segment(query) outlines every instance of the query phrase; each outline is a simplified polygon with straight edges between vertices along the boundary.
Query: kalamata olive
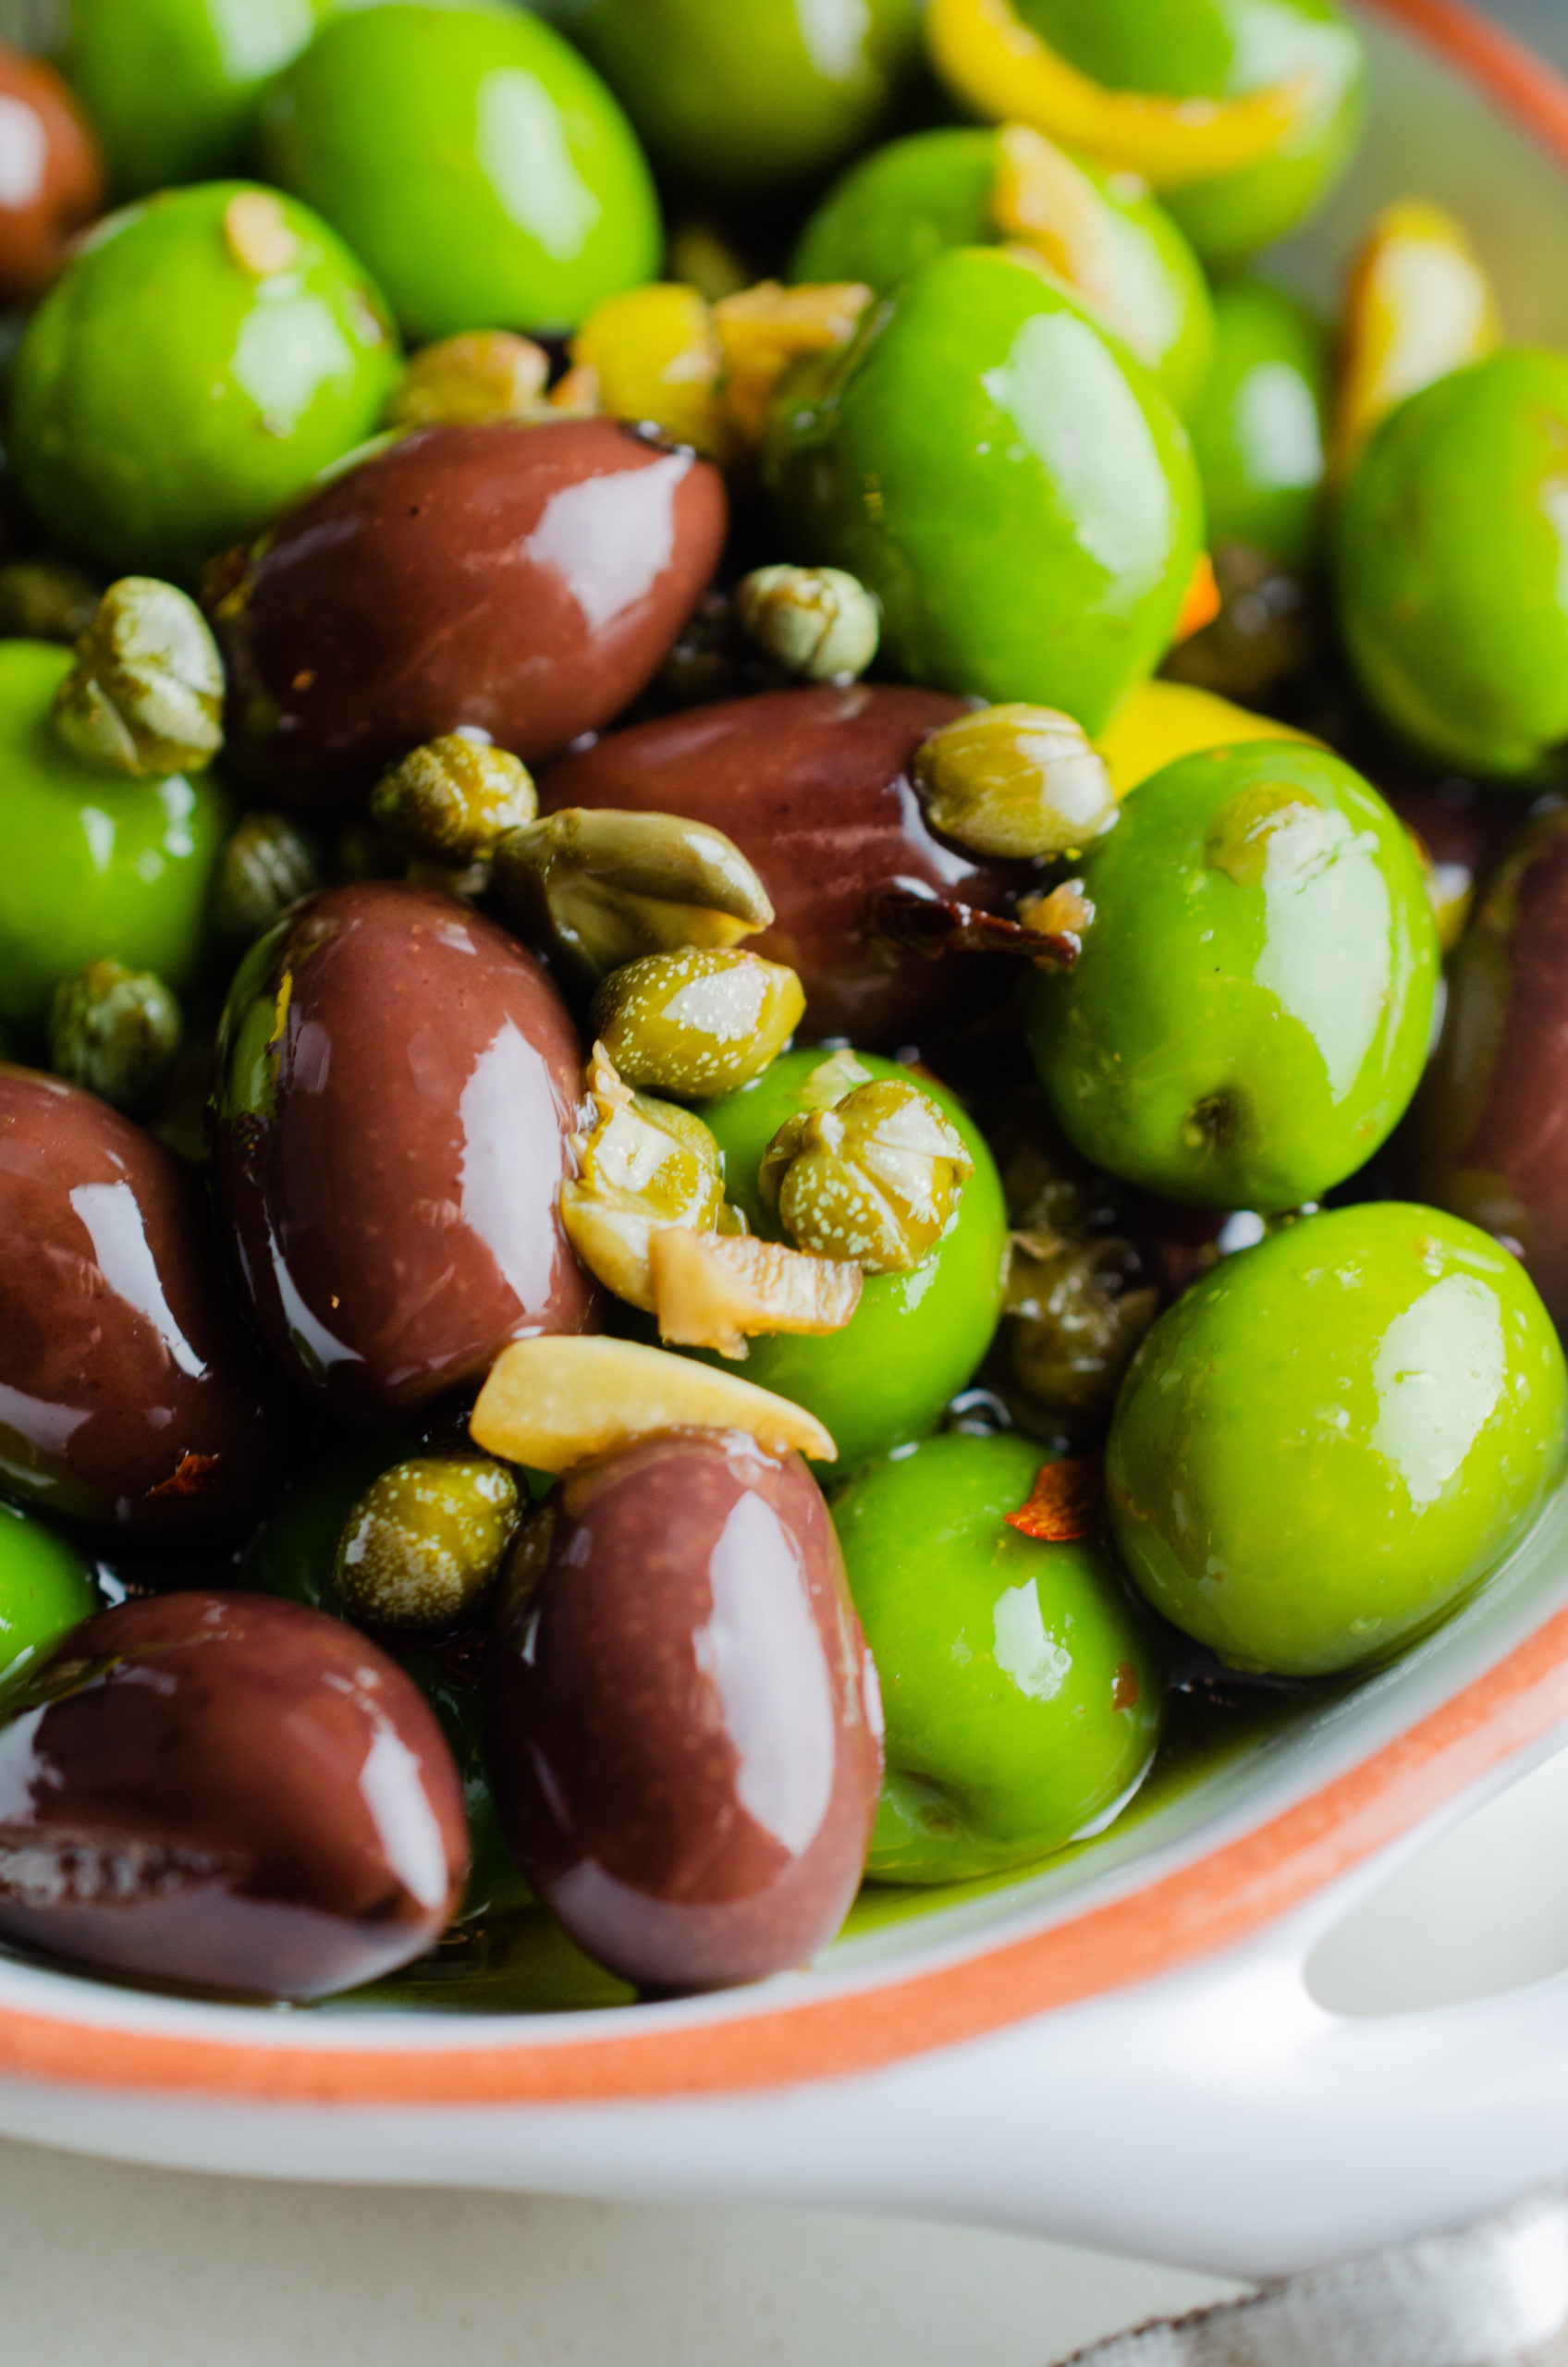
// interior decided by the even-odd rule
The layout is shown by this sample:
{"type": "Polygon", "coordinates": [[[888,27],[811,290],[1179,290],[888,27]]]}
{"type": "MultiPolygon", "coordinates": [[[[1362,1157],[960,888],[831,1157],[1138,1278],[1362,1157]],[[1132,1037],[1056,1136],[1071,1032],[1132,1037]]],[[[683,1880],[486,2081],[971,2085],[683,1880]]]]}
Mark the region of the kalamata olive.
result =
{"type": "Polygon", "coordinates": [[[824,1500],[798,1457],[778,1461],[740,1434],[681,1432],[653,1439],[571,1475],[521,1539],[499,1613],[491,1700],[492,1762],[502,1821],[517,1859],[580,1946],[643,1987],[689,1991],[734,1984],[805,1962],[836,1934],[861,1880],[881,1774],[881,1712],[876,1683],[824,1500]]]}
{"type": "Polygon", "coordinates": [[[496,926],[434,889],[373,881],[337,889],[298,907],[251,951],[236,978],[222,1030],[214,1177],[226,1233],[263,1342],[289,1375],[353,1417],[411,1409],[482,1376],[506,1343],[527,1334],[587,1329],[594,1289],[568,1246],[557,1208],[583,1079],[570,1019],[541,965],[496,926]]]}
{"type": "Polygon", "coordinates": [[[253,1595],[191,1592],[137,1599],[88,1619],[67,1637],[19,1695],[17,1713],[0,1731],[0,1933],[104,1971],[171,1984],[291,1999],[318,1997],[379,1977],[425,1951],[446,1928],[467,1872],[468,1839],[459,1780],[434,1714],[412,1681],[355,1629],[302,1605],[253,1595]]]}
{"type": "Polygon", "coordinates": [[[57,274],[68,240],[92,218],[104,202],[104,174],[98,145],[70,90],[52,67],[0,43],[0,301],[36,297],[57,274]]]}
{"type": "Polygon", "coordinates": [[[926,734],[962,713],[962,703],[940,693],[900,687],[858,685],[772,693],[629,728],[552,767],[541,784],[541,810],[606,806],[675,813],[722,828],[754,865],[777,909],[774,928],[749,941],[750,950],[797,970],[807,993],[807,1033],[848,1036],[865,1049],[893,1049],[987,990],[1007,991],[1011,965],[900,955],[868,936],[865,912],[871,891],[894,880],[995,910],[1033,876],[1028,866],[985,862],[938,839],[926,828],[912,777],[913,753],[926,734]]]}
{"type": "Polygon", "coordinates": [[[59,1079],[0,1065],[0,1486],[36,1508],[98,1523],[160,1530],[235,1522],[257,1511],[274,1473],[264,1389],[227,1294],[202,1199],[187,1170],[172,1153],[106,1104],[59,1079]]]}
{"type": "Polygon", "coordinates": [[[341,810],[413,747],[466,727],[530,762],[612,719],[653,677],[714,573],[727,528],[727,502],[718,472],[686,449],[666,449],[606,420],[440,426],[405,435],[322,487],[251,549],[216,571],[209,602],[229,668],[231,754],[252,781],[297,806],[341,810]]]}

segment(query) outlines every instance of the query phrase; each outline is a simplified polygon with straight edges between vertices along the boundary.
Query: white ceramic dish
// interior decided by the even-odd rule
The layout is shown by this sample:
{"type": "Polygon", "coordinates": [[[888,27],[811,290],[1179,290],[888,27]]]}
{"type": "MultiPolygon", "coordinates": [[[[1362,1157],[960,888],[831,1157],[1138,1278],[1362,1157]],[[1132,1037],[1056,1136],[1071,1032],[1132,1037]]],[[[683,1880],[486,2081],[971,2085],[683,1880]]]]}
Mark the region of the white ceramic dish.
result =
{"type": "MultiPolygon", "coordinates": [[[[1295,1724],[1258,1737],[1072,1859],[909,1918],[863,1924],[813,1972],[692,2004],[548,2016],[243,2010],[141,1995],[0,1957],[0,2131],[136,2160],[282,2177],[530,2188],[602,2195],[836,2201],[990,2221],[1249,2275],[1280,2272],[1467,2218],[1547,2179],[1568,2179],[1568,1974],[1493,2002],[1383,2020],[1341,2021],[1312,2001],[1303,1969],[1317,1939],[1443,1822],[1568,1736],[1568,1499],[1563,1500],[1477,1604],[1398,1666],[1295,1724]]],[[[1375,103],[1363,162],[1328,216],[1279,257],[1281,274],[1327,303],[1369,213],[1389,198],[1420,191],[1464,213],[1496,272],[1515,334],[1568,346],[1568,89],[1451,0],[1366,0],[1375,103]]]]}

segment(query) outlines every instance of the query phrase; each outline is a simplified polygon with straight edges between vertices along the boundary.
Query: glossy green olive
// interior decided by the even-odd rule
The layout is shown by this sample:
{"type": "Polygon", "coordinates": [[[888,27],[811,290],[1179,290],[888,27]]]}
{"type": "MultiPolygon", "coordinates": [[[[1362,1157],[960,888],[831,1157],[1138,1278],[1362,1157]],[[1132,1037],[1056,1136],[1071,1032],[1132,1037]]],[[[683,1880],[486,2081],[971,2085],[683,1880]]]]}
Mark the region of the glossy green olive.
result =
{"type": "Polygon", "coordinates": [[[404,327],[418,342],[485,327],[558,332],[577,325],[601,300],[655,276],[662,241],[658,208],[646,164],[619,105],[590,66],[546,24],[512,8],[393,3],[336,16],[283,78],[267,106],[264,141],[273,177],[319,210],[377,276],[404,327]]]}
{"type": "MultiPolygon", "coordinates": [[[[1008,1238],[1006,1208],[994,1162],[980,1134],[953,1095],[924,1076],[920,1086],[952,1122],[975,1165],[964,1184],[956,1220],[937,1247],[909,1272],[867,1275],[858,1309],[845,1331],[824,1337],[778,1335],[753,1339],[742,1377],[806,1407],[823,1422],[838,1444],[839,1474],[931,1430],[949,1399],[967,1382],[990,1343],[998,1320],[1008,1238]]],[[[787,1237],[762,1196],[757,1181],[764,1156],[781,1126],[823,1099],[812,1084],[827,1056],[819,1049],[786,1052],[753,1085],[699,1110],[725,1154],[728,1197],[743,1210],[753,1233],[773,1240],[787,1237]]],[[[867,1078],[900,1080],[908,1074],[897,1063],[858,1051],[851,1057],[867,1078]]]]}
{"type": "Polygon", "coordinates": [[[1163,1724],[1164,1669],[1147,1622],[1097,1539],[1046,1544],[1013,1530],[1004,1518],[1026,1501],[1044,1455],[1041,1447],[1015,1436],[930,1438],[911,1454],[874,1465],[832,1499],[852,1597],[878,1670],[886,1717],[885,1777],[867,1868],[870,1879],[900,1883],[940,1883],[999,1872],[1039,1858],[1106,1822],[1147,1772],[1163,1724]]]}
{"type": "Polygon", "coordinates": [[[1560,1482],[1568,1458],[1568,1377],[1552,1323],[1521,1265],[1487,1234],[1438,1211],[1397,1203],[1367,1203],[1302,1220],[1211,1269],[1158,1321],[1134,1359],[1113,1420],[1107,1466],[1108,1503],[1116,1547],[1139,1588],[1166,1617],[1235,1665],[1294,1676],[1322,1675],[1384,1659],[1446,1617],[1498,1565],[1560,1482]]]}
{"type": "Polygon", "coordinates": [[[1317,1200],[1371,1158],[1414,1096],[1428,1047],[1440,953],[1426,881],[1408,833],[1376,791],[1337,756],[1305,744],[1257,742],[1186,758],[1140,785],[1081,868],[1094,916],[1072,970],[1031,980],[1026,1009],[1033,1057],[1059,1122],[1086,1158],[1167,1197],[1214,1207],[1275,1211],[1317,1200]]]}
{"type": "Polygon", "coordinates": [[[276,509],[374,431],[398,369],[398,346],[375,289],[333,232],[304,207],[239,183],[218,181],[173,191],[124,209],[92,232],[31,321],[14,368],[9,455],[18,486],[53,540],[113,571],[191,580],[208,556],[260,528],[276,509]]]}
{"type": "Polygon", "coordinates": [[[767,468],[780,529],[802,557],[844,567],[875,592],[884,607],[883,657],[912,680],[1001,702],[1024,701],[1064,710],[1095,733],[1168,649],[1202,540],[1202,503],[1189,440],[1158,385],[1061,289],[999,249],[960,248],[939,257],[870,311],[854,340],[823,365],[786,381],[773,415],[767,468]]]}
{"type": "Polygon", "coordinates": [[[104,145],[116,195],[123,199],[202,178],[250,162],[262,99],[276,74],[307,44],[328,0],[69,0],[67,44],[60,62],[104,145]]]}
{"type": "Polygon", "coordinates": [[[202,955],[210,884],[228,818],[227,798],[205,773],[139,781],[112,776],[68,754],[53,731],[51,713],[55,693],[72,667],[71,652],[51,643],[0,641],[0,794],[6,818],[6,861],[0,867],[0,1017],[35,1034],[45,1024],[59,981],[96,960],[118,961],[132,970],[153,972],[178,992],[191,984],[202,955]]]}
{"type": "Polygon", "coordinates": [[[1564,580],[1561,516],[1563,451],[1568,440],[1568,357],[1515,348],[1441,380],[1400,408],[1382,424],[1354,471],[1341,507],[1335,545],[1340,611],[1346,645],[1364,686],[1386,719],[1424,751],[1446,765],[1499,777],[1529,778],[1568,738],[1568,583],[1564,580]]]}
{"type": "Polygon", "coordinates": [[[674,179],[729,195],[757,195],[827,171],[873,136],[919,54],[917,0],[561,0],[552,13],[604,73],[662,170],[674,179]]]}
{"type": "Polygon", "coordinates": [[[1172,193],[1170,208],[1207,264],[1231,267],[1292,228],[1316,209],[1338,179],[1354,147],[1364,115],[1365,60],[1359,36],[1335,0],[1015,0],[1019,14],[1078,68],[1113,89],[1186,98],[1235,97],[1310,71],[1321,79],[1321,103],[1280,155],[1261,165],[1172,193]]]}
{"type": "Polygon", "coordinates": [[[1211,547],[1229,541],[1243,542],[1293,569],[1305,570],[1316,557],[1321,520],[1329,384],[1328,340],[1320,325],[1294,300],[1262,282],[1242,279],[1219,288],[1214,299],[1218,340],[1212,374],[1189,424],[1204,485],[1211,547]]]}
{"type": "MultiPolygon", "coordinates": [[[[1000,162],[998,133],[986,129],[942,129],[891,141],[849,169],[813,215],[794,253],[791,276],[802,282],[863,282],[885,292],[950,248],[987,244],[998,239],[991,204],[1000,162]]],[[[1180,412],[1189,414],[1207,381],[1214,352],[1213,305],[1204,273],[1189,242],[1166,211],[1136,182],[1081,156],[1075,160],[1101,191],[1112,234],[1114,277],[1120,309],[1139,334],[1131,341],[1180,412]]]]}
{"type": "Polygon", "coordinates": [[[43,1520],[0,1501],[0,1699],[71,1627],[104,1606],[92,1568],[76,1548],[43,1520]]]}

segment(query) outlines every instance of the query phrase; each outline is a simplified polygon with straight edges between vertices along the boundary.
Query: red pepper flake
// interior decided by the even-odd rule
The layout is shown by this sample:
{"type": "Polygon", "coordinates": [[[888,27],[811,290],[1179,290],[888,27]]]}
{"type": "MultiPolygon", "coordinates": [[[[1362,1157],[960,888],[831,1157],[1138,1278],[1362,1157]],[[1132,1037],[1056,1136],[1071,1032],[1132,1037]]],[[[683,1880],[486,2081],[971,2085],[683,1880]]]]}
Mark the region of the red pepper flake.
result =
{"type": "Polygon", "coordinates": [[[194,1496],[203,1491],[219,1467],[220,1458],[215,1455],[205,1455],[188,1451],[183,1453],[174,1474],[148,1492],[153,1498],[194,1496]]]}
{"type": "Polygon", "coordinates": [[[1113,1686],[1112,1696],[1113,1708],[1119,1711],[1132,1711],[1140,1700],[1142,1688],[1135,1669],[1130,1662],[1124,1661],[1119,1664],[1113,1686]]]}
{"type": "Polygon", "coordinates": [[[1097,1454],[1059,1460],[1042,1466],[1027,1502],[1017,1512],[1005,1515],[1007,1523],[1029,1537],[1044,1541],[1072,1542],[1092,1535],[1097,1525],[1102,1486],[1103,1458],[1097,1454]]]}

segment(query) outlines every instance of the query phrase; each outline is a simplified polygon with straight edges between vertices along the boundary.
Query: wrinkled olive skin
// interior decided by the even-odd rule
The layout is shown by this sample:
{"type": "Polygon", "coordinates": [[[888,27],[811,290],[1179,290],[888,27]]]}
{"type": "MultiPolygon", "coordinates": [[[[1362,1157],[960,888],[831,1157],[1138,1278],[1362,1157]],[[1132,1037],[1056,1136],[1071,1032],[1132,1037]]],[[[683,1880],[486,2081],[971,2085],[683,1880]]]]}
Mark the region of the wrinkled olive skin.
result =
{"type": "Polygon", "coordinates": [[[1151,1631],[1098,1539],[1047,1544],[1021,1535],[1005,1522],[1027,1500],[1045,1453],[1024,1438],[948,1435],[925,1441],[913,1455],[875,1465],[833,1497],[832,1511],[853,1597],[882,1680],[887,1718],[886,1773],[867,1869],[871,1880],[937,1884],[997,1873],[1047,1855],[1104,1818],[1144,1777],[1163,1727],[1164,1675],[1151,1631]]]}
{"type": "Polygon", "coordinates": [[[1500,1563],[1561,1481],[1568,1456],[1568,1374],[1546,1309],[1517,1260],[1481,1232],[1432,1209],[1396,1203],[1367,1203],[1301,1220],[1212,1269],[1159,1320],[1138,1351],[1119,1401],[1107,1453],[1108,1504],[1113,1539],[1130,1576],[1162,1615],[1234,1665],[1290,1676],[1321,1676],[1387,1659],[1450,1614],[1500,1563]]]}
{"type": "Polygon", "coordinates": [[[1386,720],[1426,754],[1459,770],[1525,781],[1538,774],[1568,737],[1568,605],[1554,513],[1568,429],[1568,356],[1512,348],[1442,379],[1395,411],[1380,426],[1354,471],[1338,512],[1335,556],[1341,620],[1349,655],[1369,697],[1386,720]]]}
{"type": "Polygon", "coordinates": [[[100,1100],[54,1077],[0,1065],[0,1233],[7,1246],[0,1269],[0,1486],[35,1509],[97,1525],[164,1531],[232,1525],[255,1515],[276,1477],[265,1390],[222,1276],[201,1198],[188,1171],[171,1152],[100,1100]]]}
{"type": "Polygon", "coordinates": [[[956,702],[938,693],[882,684],[772,693],[630,728],[554,765],[539,784],[544,813],[575,805],[674,813],[724,830],[756,869],[777,911],[774,927],[745,941],[748,950],[796,969],[808,998],[804,1030],[815,1036],[844,1036],[879,1050],[918,1040],[923,1028],[1007,990],[998,964],[927,961],[872,944],[866,926],[867,899],[891,880],[913,882],[987,910],[999,909],[1033,878],[1030,866],[987,863],[940,840],[925,827],[913,779],[913,754],[925,737],[962,712],[956,702]]]}
{"type": "MultiPolygon", "coordinates": [[[[936,1247],[909,1272],[866,1275],[859,1305],[847,1328],[827,1336],[775,1335],[752,1339],[741,1377],[810,1409],[839,1446],[838,1477],[933,1429],[949,1398],[969,1381],[998,1329],[1009,1237],[1006,1206],[994,1161],[982,1135],[953,1093],[923,1073],[916,1081],[962,1136],[974,1167],[962,1188],[957,1217],[936,1247]]],[[[727,1193],[757,1235],[775,1240],[788,1238],[757,1186],[762,1158],[779,1128],[808,1107],[808,1082],[826,1056],[810,1049],[785,1053],[753,1085],[699,1110],[725,1154],[727,1193]]],[[[908,1080],[909,1072],[893,1062],[857,1051],[852,1056],[873,1079],[908,1080]]]]}
{"type": "Polygon", "coordinates": [[[1170,206],[1208,266],[1232,267],[1313,213],[1335,183],[1354,150],[1363,117],[1364,59],[1360,37],[1333,0],[1015,0],[1019,14],[1080,70],[1114,89],[1188,98],[1235,97],[1311,69],[1322,77],[1328,102],[1284,151],[1264,164],[1172,193],[1170,206]]]}
{"type": "Polygon", "coordinates": [[[1072,970],[1032,978],[1026,991],[1030,1048],[1057,1120],[1084,1157],[1154,1193],[1204,1207],[1279,1211],[1318,1199],[1372,1157],[1406,1110],[1425,1066],[1440,958],[1427,887],[1407,832],[1372,788],[1338,757],[1311,746],[1263,742],[1187,757],[1141,784],[1082,870],[1095,914],[1072,970]]]}
{"type": "MultiPolygon", "coordinates": [[[[889,142],[850,168],[809,221],[792,259],[791,277],[812,283],[864,282],[883,293],[950,248],[988,244],[999,239],[991,205],[1002,154],[994,130],[942,129],[889,142]]],[[[1197,257],[1169,215],[1142,187],[1085,156],[1073,158],[1099,190],[1107,207],[1115,282],[1124,311],[1139,327],[1139,350],[1179,411],[1187,416],[1202,394],[1214,356],[1214,305],[1197,257]]]]}
{"type": "Polygon", "coordinates": [[[0,198],[0,300],[14,302],[37,296],[58,273],[69,240],[93,218],[104,202],[104,166],[96,141],[71,91],[50,67],[0,44],[0,99],[6,110],[7,175],[0,198]]]}
{"type": "Polygon", "coordinates": [[[341,811],[412,748],[462,727],[476,727],[530,764],[605,724],[643,690],[666,656],[715,570],[727,530],[727,503],[719,473],[689,452],[661,449],[605,419],[524,426],[505,423],[426,429],[396,441],[317,492],[264,537],[212,601],[211,615],[231,675],[228,724],[233,759],[254,783],[298,807],[341,811]]]}
{"type": "Polygon", "coordinates": [[[1189,425],[1203,483],[1211,549],[1228,541],[1240,542],[1298,571],[1312,565],[1318,548],[1326,459],[1330,373],[1328,339],[1324,330],[1300,304],[1263,282],[1241,278],[1215,291],[1217,338],[1213,371],[1189,425]]]}
{"type": "Polygon", "coordinates": [[[390,1417],[481,1379],[503,1346],[519,1336],[587,1329],[594,1297],[561,1232],[557,1203],[583,1082],[572,1024],[541,965],[493,924],[436,891],[391,882],[339,887],[294,910],[249,954],[235,981],[220,1034],[214,1179],[224,1233],[263,1343],[289,1378],[350,1417],[390,1417]]]}
{"type": "Polygon", "coordinates": [[[459,1781],[433,1711],[398,1667],[349,1627],[298,1605],[244,1594],[196,1592],[130,1600],[78,1626],[22,1689],[19,1714],[0,1730],[0,1931],[8,1939],[108,1973],[190,1988],[302,2001],[355,1986],[423,1955],[447,1927],[467,1870],[467,1840],[459,1781]]]}
{"type": "Polygon", "coordinates": [[[1188,436],[1157,381],[1060,287],[999,248],[954,248],[870,308],[848,345],[786,379],[771,416],[766,471],[789,556],[846,568],[883,603],[883,657],[894,672],[955,693],[1063,708],[1094,735],[1169,649],[1202,542],[1202,502],[1188,436]]]}
{"type": "Polygon", "coordinates": [[[79,1549],[56,1529],[17,1506],[0,1501],[0,1702],[64,1635],[104,1605],[92,1568],[79,1549]]]}
{"type": "Polygon", "coordinates": [[[398,370],[398,347],[376,289],[328,227],[301,205],[272,198],[299,249],[289,266],[259,276],[233,252],[226,230],[227,208],[247,185],[215,181],[162,193],[115,214],[78,250],[28,325],[13,373],[7,454],[19,489],[53,543],[113,574],[138,573],[190,583],[212,554],[246,536],[374,430],[398,370]]]}
{"type": "Polygon", "coordinates": [[[882,1772],[876,1675],[844,1583],[842,1560],[824,1501],[798,1457],[779,1462],[738,1434],[686,1432],[655,1438],[573,1474],[536,1519],[554,1524],[530,1586],[518,1588],[500,1611],[491,1667],[490,1740],[497,1804],[517,1861],[580,1947],[643,1988],[691,1991],[731,1985],[805,1964],[837,1934],[861,1880],[882,1772]]]}
{"type": "Polygon", "coordinates": [[[741,9],[730,0],[566,0],[557,11],[561,26],[605,73],[660,168],[675,180],[732,197],[764,195],[829,169],[872,137],[919,55],[918,10],[913,0],[751,0],[741,9]]]}

